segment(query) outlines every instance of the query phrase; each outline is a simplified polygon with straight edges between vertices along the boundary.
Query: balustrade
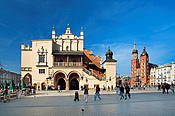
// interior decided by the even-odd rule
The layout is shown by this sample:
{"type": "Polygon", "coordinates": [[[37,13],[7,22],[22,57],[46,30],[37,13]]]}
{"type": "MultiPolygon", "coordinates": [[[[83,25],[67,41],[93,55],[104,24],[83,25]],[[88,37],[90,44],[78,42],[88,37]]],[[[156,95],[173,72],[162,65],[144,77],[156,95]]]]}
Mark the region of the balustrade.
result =
{"type": "Polygon", "coordinates": [[[57,67],[58,66],[69,67],[73,67],[76,66],[74,67],[82,66],[82,62],[54,62],[54,66],[57,67]]]}

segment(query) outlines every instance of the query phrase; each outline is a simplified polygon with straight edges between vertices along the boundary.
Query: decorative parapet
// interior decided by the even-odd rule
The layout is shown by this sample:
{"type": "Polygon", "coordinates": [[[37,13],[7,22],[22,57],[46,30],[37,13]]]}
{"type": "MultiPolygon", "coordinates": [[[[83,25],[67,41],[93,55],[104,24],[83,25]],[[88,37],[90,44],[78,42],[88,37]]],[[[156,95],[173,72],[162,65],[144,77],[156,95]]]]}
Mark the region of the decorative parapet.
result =
{"type": "Polygon", "coordinates": [[[21,67],[21,71],[32,71],[32,67],[21,67]]]}
{"type": "Polygon", "coordinates": [[[29,45],[21,44],[21,50],[24,51],[32,51],[32,47],[29,45]]]}

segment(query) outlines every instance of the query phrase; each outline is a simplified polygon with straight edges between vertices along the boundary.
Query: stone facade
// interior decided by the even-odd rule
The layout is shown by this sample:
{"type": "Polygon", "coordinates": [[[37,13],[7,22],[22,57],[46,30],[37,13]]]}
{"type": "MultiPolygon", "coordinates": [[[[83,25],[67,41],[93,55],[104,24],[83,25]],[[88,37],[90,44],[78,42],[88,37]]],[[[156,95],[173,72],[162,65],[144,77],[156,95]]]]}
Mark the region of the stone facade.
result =
{"type": "Polygon", "coordinates": [[[10,81],[13,80],[15,85],[18,86],[20,82],[21,76],[22,75],[9,71],[2,68],[0,68],[0,84],[5,84],[5,81],[8,83],[12,82],[10,81]]]}
{"type": "Polygon", "coordinates": [[[175,83],[175,63],[174,62],[172,63],[166,64],[158,66],[155,71],[155,83],[157,86],[158,82],[159,84],[163,83],[167,83],[172,84],[170,83],[175,83]]]}
{"type": "Polygon", "coordinates": [[[101,64],[102,59],[98,56],[96,56],[90,51],[84,49],[84,32],[82,29],[80,32],[80,36],[76,36],[71,32],[71,28],[67,27],[65,32],[57,37],[55,28],[52,29],[52,38],[48,39],[32,40],[32,46],[21,44],[21,75],[23,79],[27,85],[32,85],[39,89],[44,89],[50,86],[53,88],[57,89],[58,87],[63,90],[76,90],[80,89],[85,86],[87,86],[91,89],[98,85],[102,88],[110,87],[111,88],[115,88],[116,84],[116,60],[112,59],[113,53],[109,49],[106,54],[106,60],[101,64]]]}

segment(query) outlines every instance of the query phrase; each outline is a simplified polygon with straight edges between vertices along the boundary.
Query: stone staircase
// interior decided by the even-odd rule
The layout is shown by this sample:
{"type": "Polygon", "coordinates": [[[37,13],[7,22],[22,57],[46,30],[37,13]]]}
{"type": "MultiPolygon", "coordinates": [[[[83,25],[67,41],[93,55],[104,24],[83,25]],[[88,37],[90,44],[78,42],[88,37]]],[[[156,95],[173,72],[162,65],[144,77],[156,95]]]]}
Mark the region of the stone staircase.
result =
{"type": "Polygon", "coordinates": [[[83,71],[90,76],[92,76],[101,81],[105,79],[98,76],[98,75],[91,71],[83,67],[83,71]]]}

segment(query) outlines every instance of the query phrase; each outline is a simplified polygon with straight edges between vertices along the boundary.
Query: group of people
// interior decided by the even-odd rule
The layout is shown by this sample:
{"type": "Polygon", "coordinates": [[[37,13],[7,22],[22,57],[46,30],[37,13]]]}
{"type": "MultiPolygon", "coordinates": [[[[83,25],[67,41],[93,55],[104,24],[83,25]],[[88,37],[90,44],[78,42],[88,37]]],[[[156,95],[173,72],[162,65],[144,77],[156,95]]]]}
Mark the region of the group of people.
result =
{"type": "Polygon", "coordinates": [[[170,89],[172,94],[174,94],[174,84],[172,83],[171,85],[167,83],[160,83],[162,84],[158,84],[158,90],[161,90],[162,88],[162,93],[164,94],[168,93],[166,94],[169,94],[169,89],[170,89]]]}
{"type": "MultiPolygon", "coordinates": [[[[100,93],[100,88],[97,84],[96,89],[94,96],[94,101],[98,100],[97,99],[97,97],[100,101],[101,100],[100,93]]],[[[84,89],[84,100],[87,104],[88,100],[88,94],[89,94],[88,90],[88,86],[85,86],[84,89]]],[[[75,91],[75,96],[74,101],[79,101],[79,96],[78,91],[75,91]]]]}
{"type": "Polygon", "coordinates": [[[130,89],[129,85],[128,84],[124,85],[121,84],[120,86],[116,86],[116,94],[119,95],[120,95],[120,100],[125,99],[126,100],[128,96],[129,100],[131,98],[130,89]]]}
{"type": "Polygon", "coordinates": [[[10,99],[12,97],[13,99],[16,95],[16,99],[20,99],[21,97],[21,95],[25,95],[25,96],[29,95],[33,95],[37,93],[36,92],[35,87],[29,86],[31,87],[20,89],[20,87],[19,86],[15,86],[14,90],[10,90],[10,88],[8,85],[6,88],[2,87],[0,87],[0,101],[4,101],[6,99],[10,99]]]}
{"type": "MultiPolygon", "coordinates": [[[[129,85],[124,85],[126,86],[121,85],[119,86],[117,86],[116,89],[116,94],[119,95],[120,95],[120,100],[125,99],[125,101],[128,97],[130,99],[131,98],[130,89],[129,85]]],[[[97,99],[101,100],[100,93],[100,88],[97,84],[94,96],[94,101],[98,100],[97,99]]],[[[88,96],[89,92],[88,91],[88,87],[86,86],[83,88],[84,92],[84,100],[87,104],[88,100],[88,96]]],[[[75,91],[75,94],[74,101],[79,101],[79,95],[78,91],[75,91]]]]}

